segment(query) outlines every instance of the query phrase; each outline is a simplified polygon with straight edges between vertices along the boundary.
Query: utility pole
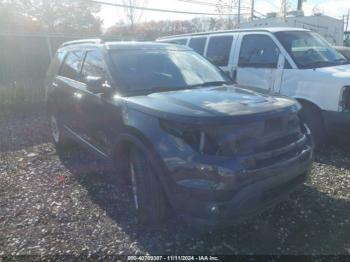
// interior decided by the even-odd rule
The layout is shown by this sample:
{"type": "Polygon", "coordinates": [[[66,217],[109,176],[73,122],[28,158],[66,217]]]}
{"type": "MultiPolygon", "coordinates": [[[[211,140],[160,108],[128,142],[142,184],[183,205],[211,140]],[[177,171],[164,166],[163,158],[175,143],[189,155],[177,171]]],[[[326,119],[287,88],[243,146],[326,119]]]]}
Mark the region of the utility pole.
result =
{"type": "Polygon", "coordinates": [[[254,10],[255,0],[251,0],[251,15],[250,18],[252,22],[254,19],[254,10]]]}
{"type": "Polygon", "coordinates": [[[286,22],[287,8],[287,0],[283,0],[282,3],[282,10],[284,22],[286,22]]]}
{"type": "Polygon", "coordinates": [[[347,33],[349,24],[350,12],[350,8],[348,11],[347,17],[346,30],[345,30],[347,33]]]}
{"type": "Polygon", "coordinates": [[[238,0],[238,7],[237,22],[237,28],[240,28],[240,21],[241,7],[241,0],[238,0]]]}
{"type": "Polygon", "coordinates": [[[302,11],[303,7],[303,2],[305,1],[301,0],[298,0],[298,5],[297,9],[298,11],[302,11]]]}

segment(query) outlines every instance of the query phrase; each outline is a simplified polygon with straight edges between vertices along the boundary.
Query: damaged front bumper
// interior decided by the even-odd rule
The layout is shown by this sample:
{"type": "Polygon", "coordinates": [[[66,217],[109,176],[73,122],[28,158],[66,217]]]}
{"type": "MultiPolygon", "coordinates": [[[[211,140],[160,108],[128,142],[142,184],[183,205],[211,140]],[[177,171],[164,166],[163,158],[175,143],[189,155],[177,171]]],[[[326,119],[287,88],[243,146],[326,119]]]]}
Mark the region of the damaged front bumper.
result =
{"type": "Polygon", "coordinates": [[[270,207],[283,200],[294,190],[304,182],[311,168],[313,155],[313,151],[309,136],[303,142],[302,146],[293,145],[299,149],[293,153],[293,157],[275,159],[274,163],[264,167],[255,169],[250,169],[245,166],[246,158],[239,158],[231,159],[219,157],[212,157],[208,160],[208,156],[195,157],[187,164],[181,162],[181,167],[175,168],[172,172],[173,177],[177,179],[176,186],[172,199],[173,205],[180,215],[182,215],[188,223],[194,226],[223,226],[260,212],[270,207]]]}

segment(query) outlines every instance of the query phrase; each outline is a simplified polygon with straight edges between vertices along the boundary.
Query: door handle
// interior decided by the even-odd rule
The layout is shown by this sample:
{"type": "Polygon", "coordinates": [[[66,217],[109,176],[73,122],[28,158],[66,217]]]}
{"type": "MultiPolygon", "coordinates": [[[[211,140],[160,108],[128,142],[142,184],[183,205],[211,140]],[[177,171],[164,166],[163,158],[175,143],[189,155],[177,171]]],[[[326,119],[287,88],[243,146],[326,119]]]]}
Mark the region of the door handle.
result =
{"type": "Polygon", "coordinates": [[[58,87],[58,84],[54,82],[52,84],[53,87],[58,87]]]}

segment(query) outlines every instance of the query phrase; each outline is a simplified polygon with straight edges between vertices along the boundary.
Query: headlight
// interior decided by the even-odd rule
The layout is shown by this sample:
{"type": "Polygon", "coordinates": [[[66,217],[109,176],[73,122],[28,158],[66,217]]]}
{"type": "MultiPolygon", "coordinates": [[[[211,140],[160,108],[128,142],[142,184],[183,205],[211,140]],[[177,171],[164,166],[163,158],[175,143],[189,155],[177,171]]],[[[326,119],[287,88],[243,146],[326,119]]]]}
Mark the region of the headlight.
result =
{"type": "Polygon", "coordinates": [[[217,143],[213,137],[200,127],[187,124],[183,124],[162,120],[160,123],[161,127],[168,133],[181,139],[199,153],[216,155],[218,151],[218,147],[217,143]]]}

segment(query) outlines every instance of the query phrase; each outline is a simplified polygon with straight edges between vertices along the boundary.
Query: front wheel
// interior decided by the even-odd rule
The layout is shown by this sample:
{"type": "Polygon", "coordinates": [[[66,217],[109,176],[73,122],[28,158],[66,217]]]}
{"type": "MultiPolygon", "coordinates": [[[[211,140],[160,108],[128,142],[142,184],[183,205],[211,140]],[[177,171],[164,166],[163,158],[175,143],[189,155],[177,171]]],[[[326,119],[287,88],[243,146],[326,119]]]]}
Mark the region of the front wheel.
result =
{"type": "Polygon", "coordinates": [[[155,166],[154,159],[149,151],[146,152],[137,147],[131,147],[129,155],[129,165],[131,185],[134,208],[136,209],[138,222],[144,225],[156,225],[162,222],[166,218],[168,211],[168,207],[163,189],[158,178],[157,173],[161,171],[155,166]]]}
{"type": "Polygon", "coordinates": [[[313,140],[313,142],[315,146],[319,146],[325,140],[326,136],[326,132],[324,123],[323,118],[319,109],[312,105],[304,104],[302,104],[302,109],[300,113],[301,118],[302,120],[307,126],[310,130],[311,136],[313,140]]]}

